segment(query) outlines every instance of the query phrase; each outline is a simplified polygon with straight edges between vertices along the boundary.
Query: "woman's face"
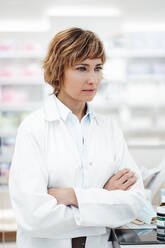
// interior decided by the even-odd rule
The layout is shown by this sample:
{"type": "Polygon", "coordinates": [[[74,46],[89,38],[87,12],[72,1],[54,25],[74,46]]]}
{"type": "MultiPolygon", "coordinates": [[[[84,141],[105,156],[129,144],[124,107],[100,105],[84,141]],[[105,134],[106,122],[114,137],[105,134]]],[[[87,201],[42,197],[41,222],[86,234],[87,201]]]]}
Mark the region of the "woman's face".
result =
{"type": "Polygon", "coordinates": [[[84,102],[91,101],[94,97],[98,89],[98,87],[102,79],[102,67],[103,65],[101,59],[96,58],[98,59],[87,59],[81,62],[76,64],[72,67],[70,68],[66,68],[64,72],[64,80],[60,90],[59,94],[62,93],[63,97],[68,97],[80,102],[84,102]]]}

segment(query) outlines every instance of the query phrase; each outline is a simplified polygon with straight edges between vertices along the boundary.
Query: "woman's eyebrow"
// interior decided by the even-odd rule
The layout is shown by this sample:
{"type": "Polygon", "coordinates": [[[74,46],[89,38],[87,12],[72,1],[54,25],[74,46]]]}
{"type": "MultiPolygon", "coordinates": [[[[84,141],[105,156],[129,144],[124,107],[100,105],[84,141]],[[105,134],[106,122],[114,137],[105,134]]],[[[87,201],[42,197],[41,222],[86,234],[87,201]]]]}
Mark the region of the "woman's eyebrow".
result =
{"type": "MultiPolygon", "coordinates": [[[[88,67],[91,65],[82,63],[80,64],[75,64],[77,65],[89,66],[88,67]]],[[[104,64],[97,64],[94,66],[102,66],[104,64]]]]}

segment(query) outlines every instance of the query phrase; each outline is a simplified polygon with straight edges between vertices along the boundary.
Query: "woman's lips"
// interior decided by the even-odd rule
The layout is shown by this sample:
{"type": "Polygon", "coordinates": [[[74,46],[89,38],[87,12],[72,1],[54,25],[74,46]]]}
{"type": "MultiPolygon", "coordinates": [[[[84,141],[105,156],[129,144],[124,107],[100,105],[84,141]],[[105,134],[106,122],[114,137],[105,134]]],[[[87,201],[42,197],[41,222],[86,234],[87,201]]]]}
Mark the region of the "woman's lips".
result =
{"type": "Polygon", "coordinates": [[[86,90],[82,90],[87,93],[92,93],[96,91],[96,89],[88,89],[86,90]]]}

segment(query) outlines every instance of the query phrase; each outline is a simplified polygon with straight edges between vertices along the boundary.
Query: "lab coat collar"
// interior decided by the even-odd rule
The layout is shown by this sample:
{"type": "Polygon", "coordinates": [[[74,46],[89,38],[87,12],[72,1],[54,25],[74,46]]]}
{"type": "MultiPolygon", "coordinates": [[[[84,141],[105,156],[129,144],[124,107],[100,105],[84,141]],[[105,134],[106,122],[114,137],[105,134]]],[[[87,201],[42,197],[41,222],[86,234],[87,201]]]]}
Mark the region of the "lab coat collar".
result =
{"type": "MultiPolygon", "coordinates": [[[[56,97],[55,98],[55,99],[57,107],[59,113],[61,118],[65,121],[66,121],[69,115],[72,115],[72,111],[64,104],[56,97]]],[[[88,103],[87,104],[87,110],[85,116],[86,117],[88,116],[90,120],[91,118],[92,111],[88,103]]]]}
{"type": "Polygon", "coordinates": [[[60,116],[65,122],[69,114],[70,114],[73,112],[64,104],[55,96],[56,105],[60,116]]]}
{"type": "MultiPolygon", "coordinates": [[[[65,106],[62,102],[60,102],[55,95],[50,95],[46,101],[44,103],[44,116],[45,120],[50,121],[50,122],[53,121],[59,120],[62,118],[60,117],[67,118],[67,116],[71,111],[70,109],[65,106]],[[62,104],[63,106],[62,105],[63,112],[64,110],[62,117],[59,110],[57,106],[57,101],[59,101],[58,104],[60,103],[60,109],[62,104]]],[[[91,119],[95,119],[98,124],[97,116],[95,112],[94,113],[89,103],[87,103],[87,113],[89,113],[91,118],[91,119]]]]}
{"type": "Polygon", "coordinates": [[[55,97],[54,95],[50,95],[46,100],[44,103],[44,116],[45,120],[50,121],[50,122],[53,121],[60,120],[60,115],[57,108],[56,104],[55,97]]]}

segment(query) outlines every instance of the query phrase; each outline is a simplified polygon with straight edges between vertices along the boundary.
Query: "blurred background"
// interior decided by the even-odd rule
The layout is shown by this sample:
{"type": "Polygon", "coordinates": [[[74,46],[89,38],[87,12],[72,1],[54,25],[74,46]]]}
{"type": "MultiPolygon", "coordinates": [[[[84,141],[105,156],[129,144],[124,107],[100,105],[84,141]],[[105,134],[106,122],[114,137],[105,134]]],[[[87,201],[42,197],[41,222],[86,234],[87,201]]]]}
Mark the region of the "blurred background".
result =
{"type": "MultiPolygon", "coordinates": [[[[92,104],[94,109],[98,112],[114,116],[124,132],[130,151],[139,167],[153,168],[158,167],[165,156],[165,14],[165,0],[83,0],[27,0],[0,0],[0,247],[15,247],[15,243],[11,242],[15,239],[16,224],[11,208],[8,191],[8,174],[13,153],[17,129],[21,121],[32,111],[38,108],[44,100],[53,90],[44,83],[41,62],[47,51],[48,44],[57,32],[63,29],[76,26],[95,31],[104,43],[107,56],[107,61],[104,67],[104,77],[98,93],[92,104]]],[[[159,191],[152,202],[159,205],[160,197],[159,191]]]]}

